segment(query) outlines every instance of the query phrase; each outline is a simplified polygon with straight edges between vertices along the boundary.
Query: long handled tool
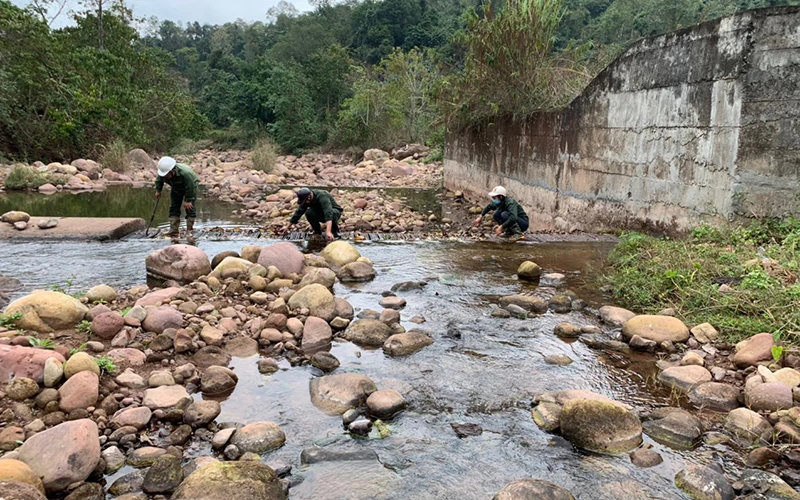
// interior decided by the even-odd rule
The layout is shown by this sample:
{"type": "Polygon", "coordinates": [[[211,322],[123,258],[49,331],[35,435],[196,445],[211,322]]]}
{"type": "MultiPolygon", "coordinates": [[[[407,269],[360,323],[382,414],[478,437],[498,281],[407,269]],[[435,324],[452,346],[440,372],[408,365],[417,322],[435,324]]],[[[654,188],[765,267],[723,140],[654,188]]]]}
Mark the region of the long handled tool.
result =
{"type": "Polygon", "coordinates": [[[145,233],[145,237],[149,237],[149,230],[151,227],[155,217],[160,200],[159,196],[156,200],[156,202],[152,215],[145,233]]]}

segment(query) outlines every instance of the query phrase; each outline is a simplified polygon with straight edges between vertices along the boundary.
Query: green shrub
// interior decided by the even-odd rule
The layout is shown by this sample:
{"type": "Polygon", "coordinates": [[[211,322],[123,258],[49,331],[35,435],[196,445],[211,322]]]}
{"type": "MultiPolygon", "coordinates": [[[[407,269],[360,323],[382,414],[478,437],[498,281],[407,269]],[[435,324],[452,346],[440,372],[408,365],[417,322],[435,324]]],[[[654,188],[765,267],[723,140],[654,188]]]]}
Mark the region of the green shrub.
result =
{"type": "Polygon", "coordinates": [[[273,169],[278,155],[275,146],[269,138],[262,138],[257,142],[252,154],[252,162],[255,169],[268,173],[273,169]]]}
{"type": "Polygon", "coordinates": [[[62,179],[50,175],[41,173],[30,167],[22,164],[18,164],[13,166],[4,183],[7,190],[14,190],[35,189],[47,183],[60,184],[64,184],[62,179]]]}
{"type": "Polygon", "coordinates": [[[113,359],[108,356],[101,356],[103,357],[93,359],[103,373],[113,374],[117,371],[117,367],[113,361],[113,359]]]}
{"type": "Polygon", "coordinates": [[[100,158],[100,162],[104,168],[107,168],[118,173],[123,173],[128,169],[129,163],[127,155],[130,150],[127,144],[123,141],[117,138],[104,148],[100,158]]]}

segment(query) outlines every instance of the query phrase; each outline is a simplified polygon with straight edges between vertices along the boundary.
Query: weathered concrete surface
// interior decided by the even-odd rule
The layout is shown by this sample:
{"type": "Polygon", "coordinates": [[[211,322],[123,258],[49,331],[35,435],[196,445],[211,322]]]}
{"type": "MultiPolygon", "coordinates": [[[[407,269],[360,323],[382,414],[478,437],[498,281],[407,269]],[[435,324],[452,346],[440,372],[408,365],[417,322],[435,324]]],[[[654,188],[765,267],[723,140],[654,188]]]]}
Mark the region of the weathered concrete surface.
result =
{"type": "Polygon", "coordinates": [[[27,229],[21,231],[17,230],[10,224],[0,224],[0,240],[93,240],[97,241],[116,240],[135,232],[144,230],[147,224],[145,220],[140,218],[81,218],[59,217],[31,217],[27,229]],[[59,224],[55,227],[48,229],[39,229],[38,224],[39,220],[57,219],[59,224]]]}
{"type": "Polygon", "coordinates": [[[540,112],[522,121],[501,118],[459,132],[448,139],[444,163],[445,186],[484,197],[494,185],[503,184],[526,208],[533,229],[600,231],[624,228],[681,231],[702,221],[720,224],[742,217],[800,215],[800,141],[800,7],[787,7],[750,11],[635,43],[590,83],[584,93],[563,110],[540,112]]]}

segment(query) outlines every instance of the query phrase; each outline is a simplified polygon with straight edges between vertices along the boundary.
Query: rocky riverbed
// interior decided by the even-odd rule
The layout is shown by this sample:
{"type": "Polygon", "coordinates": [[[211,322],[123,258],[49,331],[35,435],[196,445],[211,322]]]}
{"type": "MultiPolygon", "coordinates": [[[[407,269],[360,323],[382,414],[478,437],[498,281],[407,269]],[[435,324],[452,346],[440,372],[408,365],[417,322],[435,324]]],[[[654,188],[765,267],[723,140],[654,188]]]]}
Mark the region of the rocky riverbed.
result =
{"type": "MultiPolygon", "coordinates": [[[[351,245],[339,242],[304,254],[292,243],[230,247],[220,243],[201,248],[180,245],[151,248],[141,265],[162,280],[161,288],[92,286],[78,299],[55,290],[15,296],[6,310],[0,362],[7,384],[2,401],[0,485],[39,499],[43,492],[51,498],[218,498],[231,491],[243,492],[237,498],[408,498],[674,498],[796,498],[794,470],[796,457],[790,446],[796,431],[796,360],[791,354],[773,358],[774,339],[760,335],[737,347],[718,343],[709,325],[685,325],[668,314],[644,316],[602,305],[602,299],[556,256],[572,254],[575,262],[586,262],[598,248],[583,254],[573,247],[463,246],[351,245]]],[[[121,246],[117,264],[128,265],[121,246]]]]}

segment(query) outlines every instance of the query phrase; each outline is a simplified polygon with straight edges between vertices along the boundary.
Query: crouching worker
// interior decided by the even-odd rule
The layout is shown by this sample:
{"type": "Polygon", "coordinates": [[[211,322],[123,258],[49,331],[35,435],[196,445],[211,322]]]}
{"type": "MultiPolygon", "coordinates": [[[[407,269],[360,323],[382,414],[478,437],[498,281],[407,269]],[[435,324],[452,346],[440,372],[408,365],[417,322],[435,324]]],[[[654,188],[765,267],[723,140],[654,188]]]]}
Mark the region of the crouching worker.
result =
{"type": "Polygon", "coordinates": [[[489,195],[492,200],[483,210],[480,216],[474,220],[474,225],[478,226],[481,222],[484,215],[493,210],[493,219],[498,225],[495,229],[495,234],[500,237],[500,235],[521,237],[524,232],[529,228],[529,219],[523,208],[513,199],[507,196],[506,189],[501,186],[497,186],[489,195]]]}
{"type": "Polygon", "coordinates": [[[170,228],[169,237],[178,238],[180,229],[181,206],[185,210],[187,225],[187,233],[191,235],[197,214],[196,202],[198,187],[198,178],[194,171],[188,166],[183,164],[177,164],[176,160],[170,157],[162,157],[158,164],[158,175],[155,182],[156,198],[160,198],[165,183],[170,186],[170,203],[169,216],[170,228]]]}
{"type": "Polygon", "coordinates": [[[325,238],[328,240],[338,239],[340,237],[339,233],[338,222],[343,210],[336,202],[329,192],[321,190],[302,188],[297,193],[298,207],[287,225],[280,230],[280,234],[285,234],[291,226],[298,223],[301,217],[305,214],[306,218],[311,226],[314,236],[322,236],[322,226],[324,223],[325,229],[325,238]]]}

